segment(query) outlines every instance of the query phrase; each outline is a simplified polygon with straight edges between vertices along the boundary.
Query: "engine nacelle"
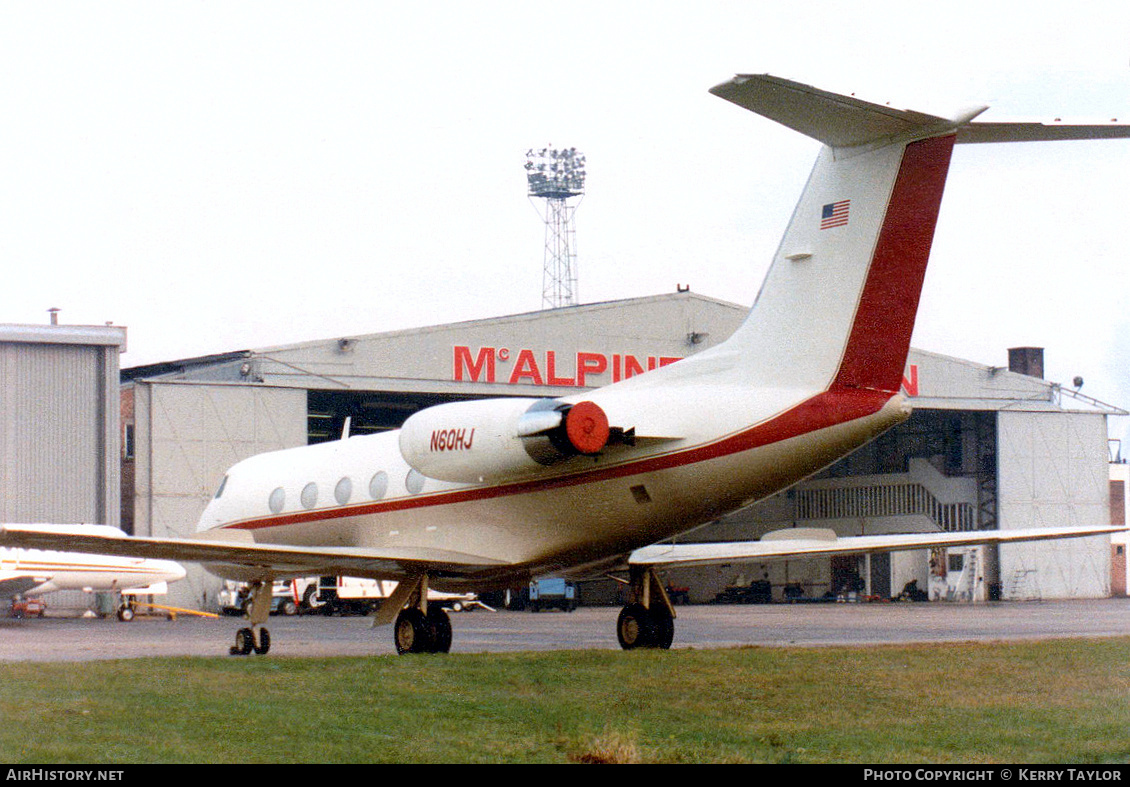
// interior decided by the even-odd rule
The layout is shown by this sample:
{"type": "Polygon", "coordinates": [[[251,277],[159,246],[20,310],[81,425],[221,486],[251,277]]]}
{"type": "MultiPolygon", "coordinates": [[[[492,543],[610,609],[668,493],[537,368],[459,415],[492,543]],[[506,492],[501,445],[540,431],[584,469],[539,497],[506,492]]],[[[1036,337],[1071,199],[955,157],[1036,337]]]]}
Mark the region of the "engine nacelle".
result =
{"type": "Polygon", "coordinates": [[[611,432],[606,415],[599,406],[591,402],[571,404],[552,399],[515,398],[446,403],[428,408],[411,415],[400,429],[399,444],[402,455],[409,465],[426,476],[440,480],[473,483],[523,475],[581,454],[597,454],[607,443],[611,432]]]}

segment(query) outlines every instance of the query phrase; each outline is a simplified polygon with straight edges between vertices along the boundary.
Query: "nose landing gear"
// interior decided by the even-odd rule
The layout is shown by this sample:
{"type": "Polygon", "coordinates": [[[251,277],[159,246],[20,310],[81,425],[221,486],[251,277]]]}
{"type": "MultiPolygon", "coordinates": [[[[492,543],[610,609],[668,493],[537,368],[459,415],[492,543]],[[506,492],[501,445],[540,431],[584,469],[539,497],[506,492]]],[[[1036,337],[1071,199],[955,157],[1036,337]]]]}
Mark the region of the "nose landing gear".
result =
{"type": "Polygon", "coordinates": [[[272,581],[260,581],[252,584],[248,617],[251,626],[237,630],[235,644],[229,650],[230,655],[249,655],[253,652],[262,656],[269,652],[271,641],[268,629],[261,625],[268,620],[272,599],[272,581]]]}

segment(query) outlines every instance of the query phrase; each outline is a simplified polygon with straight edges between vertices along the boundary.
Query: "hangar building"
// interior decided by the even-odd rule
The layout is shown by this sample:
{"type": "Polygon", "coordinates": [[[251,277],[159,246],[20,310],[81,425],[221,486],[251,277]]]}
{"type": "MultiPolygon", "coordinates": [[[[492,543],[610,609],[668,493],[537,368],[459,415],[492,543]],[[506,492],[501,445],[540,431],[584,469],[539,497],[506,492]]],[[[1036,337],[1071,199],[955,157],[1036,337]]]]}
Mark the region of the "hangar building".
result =
{"type": "MultiPolygon", "coordinates": [[[[154,364],[123,370],[123,528],[140,535],[188,536],[228,466],[255,453],[339,438],[348,420],[351,435],[396,428],[414,411],[440,402],[498,396],[561,396],[647,372],[725,340],[745,318],[749,308],[684,291],[669,294],[393,332],[343,337],[154,364]]],[[[1087,524],[1110,521],[1106,418],[1124,411],[1071,393],[1041,379],[1039,350],[1017,351],[1012,372],[912,349],[902,388],[917,408],[910,420],[828,470],[783,494],[684,536],[685,541],[756,538],[768,530],[801,525],[829,527],[848,533],[1087,524]]],[[[912,580],[936,598],[1096,597],[1110,594],[1110,545],[1105,539],[1088,539],[1044,545],[885,556],[687,571],[668,580],[696,602],[767,588],[774,598],[819,598],[841,592],[892,596],[912,580]]],[[[170,603],[208,607],[214,602],[220,580],[190,568],[189,580],[170,587],[170,603]]],[[[609,591],[595,584],[581,597],[592,603],[609,591]]]]}
{"type": "MultiPolygon", "coordinates": [[[[51,325],[0,324],[0,521],[18,523],[80,523],[119,524],[119,355],[127,348],[125,327],[57,325],[53,313],[51,325]]],[[[53,594],[53,606],[85,608],[90,600],[80,591],[61,591],[53,594]]]]}
{"type": "Polygon", "coordinates": [[[35,325],[0,325],[0,521],[119,524],[119,356],[126,346],[126,328],[111,326],[35,325]]]}

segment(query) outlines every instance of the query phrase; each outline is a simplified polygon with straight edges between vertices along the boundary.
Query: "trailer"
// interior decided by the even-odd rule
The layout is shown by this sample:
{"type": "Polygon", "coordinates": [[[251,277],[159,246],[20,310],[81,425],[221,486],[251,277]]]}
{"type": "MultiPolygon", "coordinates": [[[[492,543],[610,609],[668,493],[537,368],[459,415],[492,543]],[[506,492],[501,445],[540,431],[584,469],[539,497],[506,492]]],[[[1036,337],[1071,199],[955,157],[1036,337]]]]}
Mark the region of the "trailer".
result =
{"type": "Polygon", "coordinates": [[[302,612],[329,615],[367,615],[373,613],[396,588],[397,582],[339,576],[324,576],[295,581],[304,583],[298,593],[301,600],[302,612]]]}

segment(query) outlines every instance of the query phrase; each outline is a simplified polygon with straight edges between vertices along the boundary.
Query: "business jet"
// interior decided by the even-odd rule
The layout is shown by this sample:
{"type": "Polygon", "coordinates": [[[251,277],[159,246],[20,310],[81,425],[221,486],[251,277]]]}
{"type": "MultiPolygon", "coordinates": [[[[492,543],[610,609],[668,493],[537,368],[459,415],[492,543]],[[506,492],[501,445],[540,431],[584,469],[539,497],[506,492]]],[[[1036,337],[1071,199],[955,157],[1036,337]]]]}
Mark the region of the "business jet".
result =
{"type": "MultiPolygon", "coordinates": [[[[168,583],[183,579],[186,573],[184,567],[174,561],[136,557],[114,557],[94,554],[23,548],[0,548],[0,597],[36,596],[53,591],[70,590],[119,592],[126,595],[165,592],[168,583]]],[[[45,532],[66,533],[91,536],[120,536],[123,532],[113,527],[94,525],[72,525],[53,527],[44,526],[45,532]]]]}
{"type": "Polygon", "coordinates": [[[375,624],[392,624],[397,652],[447,652],[452,644],[451,623],[440,606],[427,603],[429,589],[458,592],[508,586],[544,575],[576,577],[626,570],[633,600],[619,612],[616,634],[623,649],[671,647],[675,612],[657,572],[668,567],[1108,534],[1119,529],[1101,526],[839,538],[829,531],[792,528],[748,543],[663,544],[675,536],[787,488],[848,454],[908,417],[911,409],[899,390],[944,186],[954,144],[1128,137],[1128,126],[975,122],[986,106],[949,118],[869,103],[768,75],[740,75],[711,89],[715,95],[824,143],[749,316],[728,341],[676,363],[590,392],[555,399],[509,398],[439,404],[411,415],[399,430],[257,455],[232,466],[204,511],[195,538],[58,537],[33,526],[3,526],[0,543],[201,562],[219,576],[255,584],[248,628],[239,629],[233,653],[266,653],[271,645],[266,623],[273,579],[310,575],[345,575],[398,581],[397,589],[375,616],[375,624]]]}

